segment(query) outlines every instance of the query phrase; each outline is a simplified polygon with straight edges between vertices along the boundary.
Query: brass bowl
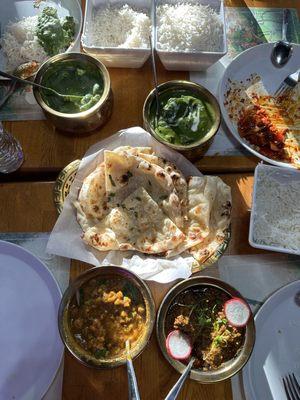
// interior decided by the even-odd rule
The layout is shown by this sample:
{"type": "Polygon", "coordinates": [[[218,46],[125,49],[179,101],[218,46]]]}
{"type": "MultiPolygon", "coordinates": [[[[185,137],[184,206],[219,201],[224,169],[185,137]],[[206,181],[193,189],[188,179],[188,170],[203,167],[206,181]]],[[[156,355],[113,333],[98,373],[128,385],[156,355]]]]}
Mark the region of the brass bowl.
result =
{"type": "Polygon", "coordinates": [[[152,90],[147,97],[144,103],[143,110],[143,120],[144,128],[157,140],[167,146],[181,153],[190,160],[194,160],[204,155],[212,142],[219,128],[221,120],[221,114],[219,105],[216,99],[207,89],[200,85],[189,81],[179,80],[172,81],[169,81],[158,85],[158,94],[161,95],[167,93],[178,95],[178,93],[194,95],[194,97],[202,99],[209,103],[213,110],[215,116],[213,125],[204,137],[197,141],[189,145],[180,145],[172,144],[166,141],[156,133],[151,124],[151,109],[155,109],[156,98],[155,93],[155,89],[152,90]]]}
{"type": "MultiPolygon", "coordinates": [[[[76,133],[82,133],[89,132],[98,128],[106,123],[111,115],[113,104],[113,96],[111,88],[110,77],[106,67],[100,61],[93,57],[82,53],[61,53],[50,58],[41,65],[35,77],[34,83],[41,84],[45,72],[57,62],[75,60],[82,61],[86,63],[93,64],[98,68],[103,78],[104,85],[104,89],[102,94],[100,100],[89,109],[85,111],[76,113],[64,113],[54,110],[45,103],[41,95],[39,88],[35,87],[33,89],[33,93],[37,102],[42,109],[45,115],[57,128],[67,132],[76,133]]],[[[63,87],[61,91],[63,95],[63,87]]]]}
{"type": "MultiPolygon", "coordinates": [[[[160,348],[164,356],[171,365],[181,374],[186,366],[186,365],[170,357],[166,349],[165,319],[171,304],[177,296],[178,294],[187,289],[197,286],[211,286],[219,289],[230,295],[228,296],[243,298],[240,293],[228,284],[216,278],[205,276],[198,276],[180,282],[171,289],[164,298],[160,306],[157,317],[156,332],[160,348]]],[[[192,369],[190,376],[191,379],[204,383],[214,383],[225,380],[231,377],[241,370],[248,360],[253,350],[255,339],[255,327],[252,313],[251,316],[246,326],[245,333],[244,342],[237,355],[232,359],[222,364],[220,368],[216,370],[204,371],[196,369],[192,369]]]]}
{"type": "Polygon", "coordinates": [[[149,341],[153,330],[155,318],[155,304],[150,290],[143,280],[133,273],[123,268],[115,266],[103,266],[92,268],[81,274],[69,285],[62,298],[58,313],[58,325],[61,338],[66,347],[73,356],[80,362],[87,366],[99,369],[116,367],[126,363],[126,356],[124,355],[115,358],[103,359],[98,359],[94,357],[79,345],[75,340],[71,332],[69,324],[69,307],[76,293],[85,283],[94,278],[103,278],[107,279],[112,278],[121,277],[127,280],[136,287],[143,297],[146,309],[146,315],[145,330],[143,336],[139,339],[139,343],[131,349],[131,357],[135,358],[142,353],[149,341]]]}

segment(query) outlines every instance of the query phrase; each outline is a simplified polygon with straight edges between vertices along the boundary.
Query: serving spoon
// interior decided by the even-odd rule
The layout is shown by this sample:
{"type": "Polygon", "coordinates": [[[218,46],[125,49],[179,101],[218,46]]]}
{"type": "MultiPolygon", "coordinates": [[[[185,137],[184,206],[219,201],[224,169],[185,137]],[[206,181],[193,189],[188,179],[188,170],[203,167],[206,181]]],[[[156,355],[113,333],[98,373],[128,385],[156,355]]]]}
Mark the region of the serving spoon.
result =
{"type": "Polygon", "coordinates": [[[131,356],[130,351],[130,343],[129,339],[127,339],[125,345],[126,343],[126,358],[127,368],[128,380],[129,396],[129,400],[140,400],[140,397],[135,373],[131,356]]]}
{"type": "Polygon", "coordinates": [[[287,29],[290,12],[290,10],[288,9],[284,9],[283,12],[282,35],[282,40],[276,42],[273,48],[271,55],[271,60],[273,64],[276,68],[280,68],[282,67],[287,63],[291,56],[293,51],[293,47],[292,44],[287,41],[287,29]]]}
{"type": "Polygon", "coordinates": [[[158,84],[155,57],[154,49],[151,36],[149,36],[150,47],[151,51],[151,61],[153,74],[155,90],[156,102],[156,110],[155,121],[155,125],[157,125],[159,114],[160,109],[159,104],[159,103],[158,84]]]}
{"type": "Polygon", "coordinates": [[[2,76],[17,82],[19,82],[33,86],[45,90],[52,92],[52,93],[61,98],[65,101],[80,101],[83,97],[84,96],[72,95],[65,95],[60,93],[53,89],[29,80],[20,78],[20,77],[13,75],[10,74],[3,71],[0,71],[0,76],[2,76]]]}
{"type": "Polygon", "coordinates": [[[192,357],[189,362],[188,364],[182,373],[182,374],[178,380],[168,394],[165,399],[166,400],[175,400],[178,396],[181,389],[193,366],[195,359],[196,358],[192,357]]]}

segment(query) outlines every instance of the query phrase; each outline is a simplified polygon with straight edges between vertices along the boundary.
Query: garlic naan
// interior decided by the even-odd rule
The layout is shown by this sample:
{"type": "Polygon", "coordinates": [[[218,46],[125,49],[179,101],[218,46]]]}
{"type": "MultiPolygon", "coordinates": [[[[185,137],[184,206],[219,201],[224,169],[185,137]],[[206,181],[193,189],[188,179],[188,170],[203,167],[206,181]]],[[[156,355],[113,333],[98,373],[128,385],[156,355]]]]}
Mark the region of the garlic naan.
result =
{"type": "MultiPolygon", "coordinates": [[[[218,248],[223,242],[225,238],[226,231],[229,227],[230,223],[231,205],[231,189],[218,177],[207,176],[203,177],[204,183],[202,181],[202,193],[195,192],[193,197],[196,205],[196,210],[199,206],[199,212],[203,212],[203,227],[205,234],[204,240],[200,243],[188,249],[188,252],[200,263],[205,262],[218,248]]],[[[190,184],[196,188],[198,183],[201,178],[192,176],[190,184]]]]}
{"type": "Polygon", "coordinates": [[[139,187],[144,187],[153,199],[163,210],[167,215],[179,228],[183,226],[184,222],[182,207],[180,200],[173,181],[169,174],[164,171],[160,166],[149,162],[138,156],[133,156],[124,151],[122,154],[109,151],[105,151],[104,154],[106,182],[106,187],[108,199],[108,206],[113,207],[120,203],[131,193],[139,187]]]}
{"type": "Polygon", "coordinates": [[[108,215],[99,223],[93,227],[89,228],[83,235],[83,239],[85,243],[101,251],[114,250],[136,250],[144,253],[153,254],[159,254],[175,247],[184,240],[185,236],[177,227],[163,212],[158,205],[149,195],[145,189],[141,187],[132,193],[117,207],[112,209],[108,215]]]}
{"type": "Polygon", "coordinates": [[[96,169],[84,179],[81,189],[78,196],[78,201],[82,211],[86,216],[88,218],[102,219],[104,215],[106,215],[108,211],[107,204],[106,192],[105,179],[105,165],[103,161],[102,163],[98,165],[96,169]]]}

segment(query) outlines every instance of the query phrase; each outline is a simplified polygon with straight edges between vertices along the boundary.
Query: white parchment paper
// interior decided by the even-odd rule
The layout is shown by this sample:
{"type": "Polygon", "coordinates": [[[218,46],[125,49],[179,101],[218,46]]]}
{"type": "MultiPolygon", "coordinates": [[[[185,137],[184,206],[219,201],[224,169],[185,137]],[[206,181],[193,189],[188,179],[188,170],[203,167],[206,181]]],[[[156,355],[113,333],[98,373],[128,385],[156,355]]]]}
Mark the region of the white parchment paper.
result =
{"type": "Polygon", "coordinates": [[[175,163],[178,168],[183,172],[185,176],[196,175],[200,176],[202,175],[198,169],[182,155],[163,145],[157,141],[148,133],[140,127],[135,127],[129,129],[123,130],[108,138],[93,145],[87,152],[83,158],[80,165],[75,179],[70,189],[70,193],[65,201],[62,213],[59,217],[50,236],[47,247],[47,251],[54,254],[80,260],[97,266],[106,265],[113,265],[122,266],[134,272],[144,279],[165,283],[181,278],[185,279],[190,276],[192,266],[195,262],[194,258],[188,255],[179,256],[173,259],[166,259],[131,251],[123,252],[119,251],[101,252],[85,244],[81,238],[82,230],[76,219],[76,213],[72,204],[76,200],[84,178],[92,172],[96,167],[96,165],[103,161],[104,154],[104,150],[113,150],[118,147],[127,145],[134,146],[151,146],[157,154],[175,163]]]}

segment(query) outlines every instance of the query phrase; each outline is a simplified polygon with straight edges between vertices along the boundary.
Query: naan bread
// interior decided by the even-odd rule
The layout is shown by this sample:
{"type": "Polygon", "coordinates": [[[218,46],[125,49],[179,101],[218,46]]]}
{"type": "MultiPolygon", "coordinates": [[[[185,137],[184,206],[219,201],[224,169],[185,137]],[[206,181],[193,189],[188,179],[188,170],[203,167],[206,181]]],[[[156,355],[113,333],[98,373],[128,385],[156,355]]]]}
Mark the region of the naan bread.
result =
{"type": "Polygon", "coordinates": [[[229,225],[230,211],[230,206],[227,202],[231,201],[230,188],[222,182],[220,178],[212,176],[204,176],[200,177],[191,177],[188,182],[188,220],[185,224],[183,231],[186,236],[185,240],[176,248],[167,252],[166,257],[173,257],[197,245],[202,249],[206,249],[211,242],[215,240],[215,230],[218,229],[218,236],[229,225]],[[229,215],[217,215],[224,213],[224,207],[229,208],[229,215]],[[209,236],[208,240],[204,239],[209,236]],[[223,201],[225,205],[223,206],[223,201]]]}
{"type": "Polygon", "coordinates": [[[192,177],[189,184],[196,189],[197,183],[202,183],[202,192],[200,193],[194,192],[193,199],[195,205],[194,212],[198,211],[203,213],[202,225],[201,226],[205,233],[204,241],[188,249],[188,252],[200,263],[205,262],[217,249],[224,240],[226,231],[229,227],[230,223],[231,205],[231,189],[218,177],[207,176],[203,178],[205,182],[201,182],[202,177],[192,177]]]}
{"type": "Polygon", "coordinates": [[[167,215],[179,228],[183,226],[184,222],[182,207],[180,200],[172,179],[169,174],[164,171],[160,166],[149,162],[138,156],[131,155],[126,152],[122,153],[123,154],[109,151],[105,151],[104,156],[106,180],[106,187],[108,199],[108,206],[113,207],[120,203],[131,193],[139,187],[144,187],[153,199],[163,210],[167,215]]]}
{"type": "Polygon", "coordinates": [[[85,243],[101,251],[114,250],[136,250],[144,253],[153,254],[159,254],[175,247],[184,240],[185,236],[177,227],[163,212],[158,205],[149,195],[145,189],[141,187],[129,195],[119,206],[115,208],[99,223],[93,227],[89,228],[83,235],[83,239],[85,243]]]}
{"type": "Polygon", "coordinates": [[[106,193],[105,178],[105,165],[103,161],[95,170],[84,179],[81,189],[78,196],[78,201],[81,209],[87,218],[101,219],[108,213],[106,193]]]}

